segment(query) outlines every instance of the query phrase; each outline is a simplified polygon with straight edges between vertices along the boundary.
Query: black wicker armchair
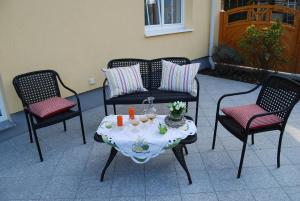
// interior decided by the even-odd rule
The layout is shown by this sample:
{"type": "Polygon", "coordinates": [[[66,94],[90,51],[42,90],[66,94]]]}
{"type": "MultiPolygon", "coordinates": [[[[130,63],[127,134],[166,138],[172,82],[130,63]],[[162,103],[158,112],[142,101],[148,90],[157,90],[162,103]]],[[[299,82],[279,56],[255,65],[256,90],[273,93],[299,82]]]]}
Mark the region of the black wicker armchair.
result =
{"type": "Polygon", "coordinates": [[[105,115],[108,115],[107,109],[107,105],[113,105],[114,113],[116,115],[116,105],[129,104],[142,104],[143,100],[150,96],[155,97],[154,103],[168,103],[174,101],[182,101],[187,103],[192,102],[196,102],[195,121],[197,126],[198,113],[199,93],[200,84],[197,78],[195,79],[197,86],[197,95],[193,96],[188,93],[166,91],[158,89],[161,83],[162,75],[162,59],[181,65],[190,64],[190,60],[186,58],[176,57],[170,57],[168,58],[161,58],[152,60],[134,59],[119,59],[111,60],[108,64],[108,68],[124,67],[133,65],[140,64],[140,69],[143,85],[148,91],[119,96],[112,98],[107,98],[107,88],[106,90],[107,83],[107,79],[104,80],[103,85],[103,92],[105,115]]]}
{"type": "Polygon", "coordinates": [[[42,155],[36,130],[38,129],[62,122],[63,122],[64,129],[66,132],[66,120],[79,116],[80,118],[81,128],[83,140],[84,145],[86,143],[83,123],[82,119],[82,115],[80,101],[78,96],[76,92],[65,85],[62,81],[58,73],[52,70],[43,70],[41,71],[36,71],[19,75],[13,79],[13,84],[16,91],[18,95],[22,102],[27,122],[30,139],[31,144],[33,142],[32,133],[35,139],[36,144],[39,155],[41,161],[43,161],[43,157],[42,155]],[[33,114],[29,109],[29,105],[35,103],[54,97],[61,97],[58,81],[63,87],[74,94],[76,98],[77,102],[77,109],[75,110],[71,109],[60,113],[55,115],[48,118],[40,118],[33,114]]]}
{"type": "Polygon", "coordinates": [[[295,105],[299,100],[300,96],[300,87],[299,83],[284,77],[277,75],[271,75],[262,85],[262,87],[257,99],[256,104],[268,112],[252,116],[248,122],[246,128],[243,127],[232,118],[226,115],[220,115],[219,112],[221,102],[224,98],[232,96],[247,94],[252,92],[256,90],[260,87],[259,85],[249,91],[224,95],[218,100],[216,116],[214,133],[213,140],[212,149],[214,149],[216,140],[217,127],[219,122],[232,134],[241,141],[243,142],[243,146],[241,156],[237,177],[240,178],[243,164],[244,156],[247,144],[248,136],[251,135],[252,139],[252,144],[254,144],[254,134],[260,133],[262,132],[278,130],[280,132],[277,155],[277,167],[280,168],[280,156],[282,139],[286,124],[288,120],[290,114],[292,110],[295,105]],[[269,115],[275,115],[279,117],[283,120],[281,123],[276,124],[255,129],[250,128],[251,123],[256,119],[260,117],[265,117],[269,115]]]}

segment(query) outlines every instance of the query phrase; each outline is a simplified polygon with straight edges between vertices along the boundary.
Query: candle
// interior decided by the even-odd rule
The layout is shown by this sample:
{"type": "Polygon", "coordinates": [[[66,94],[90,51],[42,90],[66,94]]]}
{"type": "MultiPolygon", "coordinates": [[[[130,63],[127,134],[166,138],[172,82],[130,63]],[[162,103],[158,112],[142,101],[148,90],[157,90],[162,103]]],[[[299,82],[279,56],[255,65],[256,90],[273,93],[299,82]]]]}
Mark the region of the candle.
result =
{"type": "Polygon", "coordinates": [[[119,115],[117,117],[117,126],[121,127],[122,125],[123,127],[123,116],[119,115]]]}
{"type": "Polygon", "coordinates": [[[129,107],[128,109],[129,119],[134,119],[135,117],[135,109],[133,107],[129,107]]]}

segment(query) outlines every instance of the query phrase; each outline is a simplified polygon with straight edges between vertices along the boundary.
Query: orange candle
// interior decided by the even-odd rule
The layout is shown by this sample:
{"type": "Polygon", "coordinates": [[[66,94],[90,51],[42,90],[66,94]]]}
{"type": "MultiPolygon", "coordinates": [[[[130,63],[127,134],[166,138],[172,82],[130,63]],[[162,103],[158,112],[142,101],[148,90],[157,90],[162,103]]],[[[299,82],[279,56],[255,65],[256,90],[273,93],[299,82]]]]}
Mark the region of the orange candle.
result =
{"type": "Polygon", "coordinates": [[[122,125],[123,127],[123,116],[119,115],[117,117],[117,126],[121,127],[122,125]]]}
{"type": "Polygon", "coordinates": [[[129,117],[130,119],[134,119],[135,115],[135,109],[133,107],[129,107],[128,110],[129,117]]]}

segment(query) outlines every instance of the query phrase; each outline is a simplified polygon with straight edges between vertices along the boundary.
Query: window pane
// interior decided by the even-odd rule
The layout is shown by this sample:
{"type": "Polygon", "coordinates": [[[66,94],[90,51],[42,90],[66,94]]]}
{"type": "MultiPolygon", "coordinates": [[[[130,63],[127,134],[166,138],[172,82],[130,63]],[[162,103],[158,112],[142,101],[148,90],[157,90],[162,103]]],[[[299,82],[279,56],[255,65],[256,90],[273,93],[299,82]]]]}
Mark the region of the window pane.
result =
{"type": "Polygon", "coordinates": [[[274,21],[278,20],[283,23],[291,25],[294,25],[294,15],[289,14],[285,13],[277,12],[273,11],[272,14],[272,18],[274,21]]]}
{"type": "Polygon", "coordinates": [[[229,23],[238,21],[247,20],[247,11],[244,11],[242,12],[231,14],[228,16],[228,21],[229,23]]]}
{"type": "Polygon", "coordinates": [[[164,0],[164,23],[167,24],[172,24],[181,23],[181,0],[164,0]]]}
{"type": "Polygon", "coordinates": [[[159,25],[160,23],[160,4],[159,6],[160,1],[158,0],[145,0],[145,25],[159,25]]]}

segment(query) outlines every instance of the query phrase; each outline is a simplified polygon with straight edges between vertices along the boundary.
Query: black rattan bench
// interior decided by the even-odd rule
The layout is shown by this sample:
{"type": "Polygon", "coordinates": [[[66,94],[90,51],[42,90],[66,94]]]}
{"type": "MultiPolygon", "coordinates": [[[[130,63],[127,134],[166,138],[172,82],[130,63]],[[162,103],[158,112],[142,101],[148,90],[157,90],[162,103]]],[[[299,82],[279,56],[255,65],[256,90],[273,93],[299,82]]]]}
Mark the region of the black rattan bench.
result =
{"type": "Polygon", "coordinates": [[[116,105],[131,104],[142,104],[143,100],[150,96],[155,97],[154,103],[167,103],[175,101],[182,101],[187,103],[192,102],[196,102],[195,120],[195,124],[197,125],[199,94],[199,82],[196,77],[195,82],[196,80],[197,85],[197,92],[196,96],[193,96],[188,93],[158,90],[160,85],[162,76],[162,59],[181,65],[190,64],[190,60],[186,58],[176,57],[170,57],[168,58],[161,58],[152,60],[134,59],[119,59],[111,60],[108,64],[108,68],[124,67],[139,64],[140,68],[141,75],[144,87],[149,91],[145,92],[142,92],[120,96],[108,99],[106,87],[107,87],[107,79],[104,80],[103,87],[103,95],[104,101],[105,115],[108,115],[107,109],[107,105],[113,105],[114,110],[114,114],[116,114],[116,105]]]}

